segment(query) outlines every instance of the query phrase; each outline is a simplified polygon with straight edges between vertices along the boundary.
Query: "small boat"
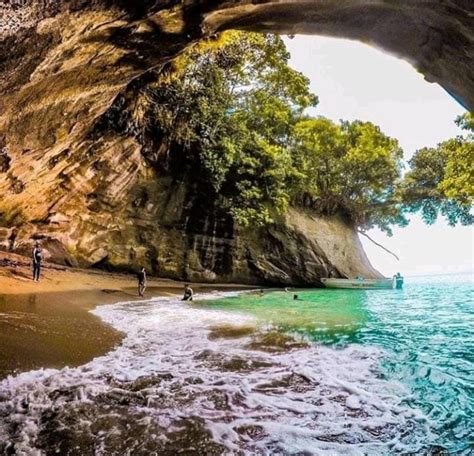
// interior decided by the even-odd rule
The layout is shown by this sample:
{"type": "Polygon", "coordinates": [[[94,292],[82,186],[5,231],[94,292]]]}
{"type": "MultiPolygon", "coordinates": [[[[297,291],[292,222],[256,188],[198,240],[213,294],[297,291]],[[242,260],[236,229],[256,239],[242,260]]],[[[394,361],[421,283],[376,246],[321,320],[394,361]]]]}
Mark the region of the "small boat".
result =
{"type": "Polygon", "coordinates": [[[403,277],[395,277],[392,279],[387,278],[375,279],[367,279],[360,277],[352,279],[330,278],[321,278],[321,282],[328,288],[351,289],[388,289],[401,288],[403,283],[403,277]]]}

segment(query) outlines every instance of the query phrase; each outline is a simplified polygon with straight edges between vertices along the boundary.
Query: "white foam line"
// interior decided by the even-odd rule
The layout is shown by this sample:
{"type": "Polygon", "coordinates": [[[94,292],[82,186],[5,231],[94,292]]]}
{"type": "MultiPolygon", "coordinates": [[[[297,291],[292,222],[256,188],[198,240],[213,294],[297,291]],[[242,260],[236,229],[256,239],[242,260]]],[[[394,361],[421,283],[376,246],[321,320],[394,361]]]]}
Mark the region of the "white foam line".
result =
{"type": "MultiPolygon", "coordinates": [[[[402,429],[410,427],[416,430],[425,417],[401,405],[401,398],[407,394],[400,384],[380,379],[374,373],[383,353],[375,347],[355,345],[336,350],[329,347],[311,345],[287,352],[270,353],[246,348],[251,336],[234,339],[208,339],[210,329],[217,325],[256,325],[257,320],[242,313],[190,305],[176,297],[155,297],[144,301],[129,301],[96,307],[92,312],[126,335],[116,349],[78,368],[42,369],[8,377],[0,383],[0,438],[6,441],[11,440],[20,454],[35,454],[35,440],[42,428],[42,413],[48,410],[72,410],[82,404],[96,404],[101,397],[132,394],[126,387],[126,383],[167,373],[167,378],[138,387],[146,402],[127,406],[146,415],[143,422],[172,429],[177,419],[196,417],[203,419],[215,441],[225,446],[231,454],[241,450],[244,454],[254,454],[257,450],[264,454],[305,452],[309,454],[380,454],[394,445],[406,449],[410,445],[402,440],[402,429]],[[264,434],[253,438],[236,431],[240,426],[263,427],[264,434]],[[382,429],[380,437],[374,436],[371,430],[382,429]],[[10,429],[21,429],[14,435],[10,435],[10,429]],[[329,436],[336,442],[322,441],[329,436]]],[[[196,302],[235,296],[249,291],[204,293],[196,296],[196,302]]],[[[90,426],[85,416],[78,416],[77,427],[90,426]]],[[[426,423],[419,428],[426,434],[426,423]]],[[[110,415],[117,413],[111,405],[110,415]]]]}

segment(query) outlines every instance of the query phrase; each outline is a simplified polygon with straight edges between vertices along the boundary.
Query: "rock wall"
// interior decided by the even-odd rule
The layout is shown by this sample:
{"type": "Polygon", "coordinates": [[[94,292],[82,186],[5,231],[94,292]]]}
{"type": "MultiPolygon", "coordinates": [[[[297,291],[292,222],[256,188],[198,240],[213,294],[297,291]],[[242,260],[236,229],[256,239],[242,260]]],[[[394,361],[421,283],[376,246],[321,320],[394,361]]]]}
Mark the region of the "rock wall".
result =
{"type": "Polygon", "coordinates": [[[28,156],[18,157],[0,181],[0,193],[9,197],[0,199],[0,248],[23,254],[30,254],[34,240],[41,240],[47,259],[66,265],[133,271],[144,265],[151,273],[159,276],[194,281],[318,285],[320,276],[379,276],[367,260],[356,233],[344,220],[337,218],[322,218],[307,210],[292,208],[272,225],[261,229],[237,229],[228,215],[198,187],[195,177],[186,172],[176,174],[154,165],[146,157],[143,146],[128,134],[119,135],[115,130],[101,128],[83,142],[64,150],[55,148],[31,161],[28,156]]]}
{"type": "Polygon", "coordinates": [[[324,220],[297,209],[273,226],[253,233],[237,232],[228,217],[207,201],[192,185],[161,170],[148,158],[161,149],[145,150],[133,135],[96,128],[134,81],[158,69],[193,42],[222,29],[235,28],[292,33],[317,33],[367,41],[407,59],[430,80],[439,82],[467,106],[474,107],[473,2],[464,0],[383,0],[376,2],[369,0],[223,1],[209,2],[166,0],[22,0],[0,3],[0,241],[4,247],[27,252],[33,238],[43,238],[53,259],[75,265],[128,268],[143,264],[163,276],[207,280],[265,281],[269,283],[314,283],[320,275],[376,275],[361,250],[357,236],[340,220],[324,220]]]}

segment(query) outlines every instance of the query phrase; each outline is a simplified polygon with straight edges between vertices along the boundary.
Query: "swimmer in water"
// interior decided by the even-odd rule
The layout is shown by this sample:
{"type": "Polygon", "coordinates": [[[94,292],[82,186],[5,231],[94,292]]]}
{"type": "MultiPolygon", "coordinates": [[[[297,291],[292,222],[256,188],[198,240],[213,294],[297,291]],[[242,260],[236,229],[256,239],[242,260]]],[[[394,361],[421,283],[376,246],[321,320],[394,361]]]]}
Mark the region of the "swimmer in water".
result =
{"type": "Polygon", "coordinates": [[[184,288],[184,294],[182,300],[185,301],[192,301],[193,299],[193,291],[189,284],[186,284],[184,288]]]}

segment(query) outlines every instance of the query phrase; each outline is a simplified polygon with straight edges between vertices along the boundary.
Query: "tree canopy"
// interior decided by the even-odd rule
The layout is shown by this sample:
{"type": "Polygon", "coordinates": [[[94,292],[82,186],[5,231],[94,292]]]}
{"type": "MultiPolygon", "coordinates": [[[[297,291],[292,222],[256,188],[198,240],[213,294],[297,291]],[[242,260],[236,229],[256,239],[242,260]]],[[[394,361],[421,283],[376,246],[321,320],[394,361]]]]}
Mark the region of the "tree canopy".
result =
{"type": "Polygon", "coordinates": [[[459,223],[466,225],[474,223],[474,217],[471,212],[474,196],[474,163],[473,118],[470,113],[458,118],[457,123],[468,132],[465,136],[461,136],[442,142],[435,148],[424,148],[417,151],[409,161],[410,171],[406,174],[400,189],[401,197],[408,212],[420,212],[425,223],[431,224],[435,222],[439,214],[443,215],[451,226],[459,223]]]}
{"type": "Polygon", "coordinates": [[[401,205],[396,201],[396,185],[401,174],[403,153],[396,140],[388,137],[382,133],[378,127],[369,122],[342,122],[338,125],[325,118],[310,118],[298,123],[295,128],[295,141],[293,152],[295,164],[303,176],[295,197],[296,202],[301,199],[319,212],[328,215],[341,214],[347,216],[355,225],[364,230],[378,225],[383,230],[390,231],[390,224],[406,224],[401,205]]]}
{"type": "Polygon", "coordinates": [[[317,106],[317,96],[311,93],[308,79],[288,65],[289,55],[282,40],[278,36],[252,33],[226,32],[216,39],[198,44],[171,63],[156,82],[148,87],[144,95],[146,101],[144,109],[148,112],[146,130],[159,138],[168,150],[182,150],[203,190],[212,194],[218,203],[232,215],[236,223],[244,226],[270,223],[276,213],[283,213],[289,205],[305,206],[325,215],[340,215],[363,231],[376,226],[389,233],[392,225],[407,225],[406,213],[420,211],[426,223],[432,223],[440,212],[451,224],[473,222],[470,212],[473,195],[473,164],[472,116],[467,115],[457,121],[471,134],[449,140],[435,148],[418,150],[409,163],[410,169],[402,179],[403,153],[396,139],[388,137],[375,124],[360,121],[336,123],[325,118],[308,116],[306,109],[317,106]]]}
{"type": "Polygon", "coordinates": [[[294,171],[288,145],[291,139],[293,127],[306,108],[317,105],[317,97],[309,92],[309,79],[288,66],[289,55],[282,40],[278,36],[232,32],[227,32],[216,41],[200,44],[176,60],[167,77],[162,77],[149,91],[148,96],[153,107],[154,128],[159,129],[162,136],[166,137],[170,145],[175,144],[186,149],[189,159],[193,160],[195,173],[200,176],[200,181],[220,199],[220,204],[226,207],[240,225],[247,225],[251,223],[263,224],[271,221],[271,211],[283,212],[290,202],[289,182],[293,177],[294,171]]]}

